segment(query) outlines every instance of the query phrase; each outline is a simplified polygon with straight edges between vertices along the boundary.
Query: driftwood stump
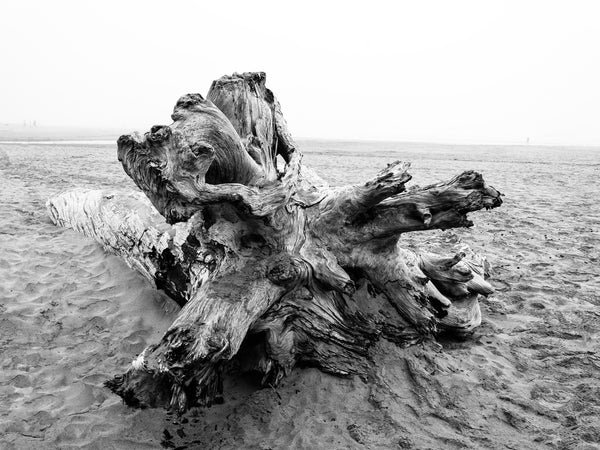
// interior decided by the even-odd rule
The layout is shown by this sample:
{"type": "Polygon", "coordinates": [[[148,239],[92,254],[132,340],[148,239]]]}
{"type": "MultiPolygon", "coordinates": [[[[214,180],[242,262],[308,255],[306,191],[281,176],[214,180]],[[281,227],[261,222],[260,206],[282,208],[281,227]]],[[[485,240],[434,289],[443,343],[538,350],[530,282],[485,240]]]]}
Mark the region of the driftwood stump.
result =
{"type": "Polygon", "coordinates": [[[170,126],[154,126],[148,133],[121,136],[118,141],[118,159],[142,192],[68,191],[47,201],[52,221],[94,237],[108,250],[119,255],[182,306],[180,314],[160,342],[148,347],[134,360],[127,372],[106,383],[131,406],[171,407],[181,411],[195,405],[209,405],[222,397],[222,369],[232,358],[246,370],[260,371],[263,383],[274,385],[297,364],[308,364],[337,375],[365,375],[369,368],[369,346],[381,337],[405,346],[444,332],[465,335],[482,322],[478,299],[491,293],[485,260],[465,249],[450,257],[404,250],[398,238],[405,232],[472,226],[466,213],[501,205],[500,192],[486,185],[479,174],[468,170],[449,181],[421,188],[407,189],[408,163],[394,162],[363,184],[334,189],[302,164],[302,156],[288,130],[277,99],[265,85],[265,73],[244,73],[220,78],[212,83],[206,100],[199,94],[184,95],[177,101],[170,126]]]}

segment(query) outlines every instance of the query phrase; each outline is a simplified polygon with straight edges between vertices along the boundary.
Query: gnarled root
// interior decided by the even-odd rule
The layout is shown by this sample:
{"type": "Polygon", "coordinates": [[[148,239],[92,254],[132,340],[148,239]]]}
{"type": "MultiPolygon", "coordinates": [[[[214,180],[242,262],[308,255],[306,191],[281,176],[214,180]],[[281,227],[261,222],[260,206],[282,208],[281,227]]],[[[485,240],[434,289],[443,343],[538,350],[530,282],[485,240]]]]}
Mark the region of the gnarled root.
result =
{"type": "Polygon", "coordinates": [[[468,213],[501,205],[500,193],[486,184],[477,172],[468,171],[448,181],[421,188],[408,188],[410,164],[396,161],[364,184],[333,189],[302,164],[301,154],[292,139],[276,98],[266,87],[263,73],[245,73],[215,80],[206,99],[197,93],[181,97],[175,107],[172,125],[153,127],[146,135],[122,136],[118,142],[118,156],[125,170],[144,194],[75,190],[50,199],[47,207],[56,225],[70,227],[100,241],[106,249],[119,255],[183,306],[179,316],[159,343],[147,347],[125,373],[106,383],[131,406],[168,407],[182,411],[194,405],[208,405],[221,399],[223,368],[235,358],[244,369],[262,372],[264,383],[274,385],[297,364],[308,364],[338,375],[366,375],[369,370],[369,350],[380,337],[405,346],[433,337],[441,331],[464,337],[482,322],[478,299],[491,294],[486,261],[464,247],[449,257],[402,249],[402,233],[472,226],[468,213]],[[287,164],[283,172],[277,171],[276,156],[280,155],[287,164]]]}

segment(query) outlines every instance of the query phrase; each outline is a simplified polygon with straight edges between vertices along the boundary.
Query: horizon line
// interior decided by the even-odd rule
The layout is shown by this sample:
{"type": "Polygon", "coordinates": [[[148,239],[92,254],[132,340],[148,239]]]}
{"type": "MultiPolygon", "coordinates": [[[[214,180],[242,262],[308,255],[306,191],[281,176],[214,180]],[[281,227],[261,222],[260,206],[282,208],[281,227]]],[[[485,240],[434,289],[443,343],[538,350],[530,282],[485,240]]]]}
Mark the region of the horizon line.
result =
{"type": "MultiPolygon", "coordinates": [[[[600,147],[600,142],[590,143],[573,143],[545,141],[536,142],[529,137],[530,141],[519,141],[510,139],[504,140],[489,139],[451,138],[385,138],[365,137],[361,138],[353,137],[298,136],[294,138],[299,141],[308,141],[315,140],[335,142],[366,142],[416,144],[451,145],[512,146],[579,147],[600,147]]],[[[125,127],[104,127],[80,125],[48,125],[38,124],[34,126],[21,123],[7,122],[0,122],[0,129],[4,127],[13,126],[23,129],[32,130],[37,129],[41,132],[54,129],[58,131],[63,129],[93,131],[100,133],[121,133],[125,132],[125,127]]],[[[67,136],[61,137],[45,136],[40,132],[40,136],[8,138],[0,137],[0,143],[11,143],[60,142],[67,143],[67,141],[92,141],[101,142],[109,140],[96,137],[71,137],[67,136]]],[[[139,132],[134,128],[129,132],[139,132]]],[[[116,138],[120,135],[115,134],[116,138]]]]}
{"type": "MultiPolygon", "coordinates": [[[[492,146],[515,147],[563,147],[600,148],[600,144],[572,144],[550,143],[530,143],[498,142],[459,142],[437,141],[400,140],[388,139],[352,139],[340,138],[300,137],[295,139],[297,142],[308,141],[315,141],[355,143],[371,143],[410,144],[448,146],[475,146],[488,147],[492,146]]],[[[53,144],[76,145],[94,144],[101,145],[116,145],[118,139],[82,138],[78,139],[72,138],[61,138],[49,139],[45,136],[38,139],[4,139],[0,138],[0,144],[6,144],[25,145],[30,144],[49,145],[53,144]]]]}

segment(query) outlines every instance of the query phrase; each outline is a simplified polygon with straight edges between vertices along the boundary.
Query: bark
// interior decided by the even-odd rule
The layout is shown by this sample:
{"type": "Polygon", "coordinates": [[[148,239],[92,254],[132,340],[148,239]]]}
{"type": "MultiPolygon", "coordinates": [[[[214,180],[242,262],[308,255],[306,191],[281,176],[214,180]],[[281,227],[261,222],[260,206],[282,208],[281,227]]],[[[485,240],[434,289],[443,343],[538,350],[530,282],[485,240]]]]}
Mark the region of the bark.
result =
{"type": "Polygon", "coordinates": [[[369,347],[382,337],[406,346],[443,332],[466,335],[482,322],[478,298],[492,294],[485,261],[466,248],[449,257],[402,249],[401,233],[433,229],[471,226],[467,213],[501,205],[500,192],[486,185],[480,175],[469,170],[447,182],[420,188],[407,188],[409,163],[394,162],[364,184],[333,189],[301,163],[302,157],[289,132],[276,97],[266,87],[263,72],[229,75],[213,82],[206,101],[200,94],[189,94],[177,101],[170,126],[156,126],[144,135],[122,136],[118,142],[118,156],[125,170],[149,200],[141,194],[77,190],[61,194],[47,202],[51,217],[58,225],[70,227],[97,239],[110,251],[119,255],[182,305],[181,312],[161,341],[144,350],[125,373],[106,384],[133,406],[167,406],[181,411],[195,405],[208,405],[220,399],[222,369],[232,362],[263,374],[263,382],[274,385],[297,364],[311,364],[336,375],[367,375],[369,368],[369,347]],[[277,171],[277,155],[287,162],[283,171],[277,171]]]}

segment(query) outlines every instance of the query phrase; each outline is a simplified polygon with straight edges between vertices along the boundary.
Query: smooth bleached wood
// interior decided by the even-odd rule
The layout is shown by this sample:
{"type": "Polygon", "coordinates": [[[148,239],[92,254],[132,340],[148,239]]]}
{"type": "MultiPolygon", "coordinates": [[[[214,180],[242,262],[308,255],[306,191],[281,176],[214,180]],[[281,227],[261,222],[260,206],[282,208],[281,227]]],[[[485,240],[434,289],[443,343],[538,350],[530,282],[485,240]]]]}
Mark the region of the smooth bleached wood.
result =
{"type": "Polygon", "coordinates": [[[194,225],[194,219],[171,227],[152,205],[146,196],[139,192],[106,191],[81,189],[64,192],[47,201],[47,208],[52,221],[57,225],[73,229],[97,240],[109,252],[122,257],[128,265],[139,272],[158,288],[163,290],[181,305],[185,304],[190,296],[202,281],[206,265],[204,259],[209,258],[210,251],[190,236],[190,230],[194,225]]]}

